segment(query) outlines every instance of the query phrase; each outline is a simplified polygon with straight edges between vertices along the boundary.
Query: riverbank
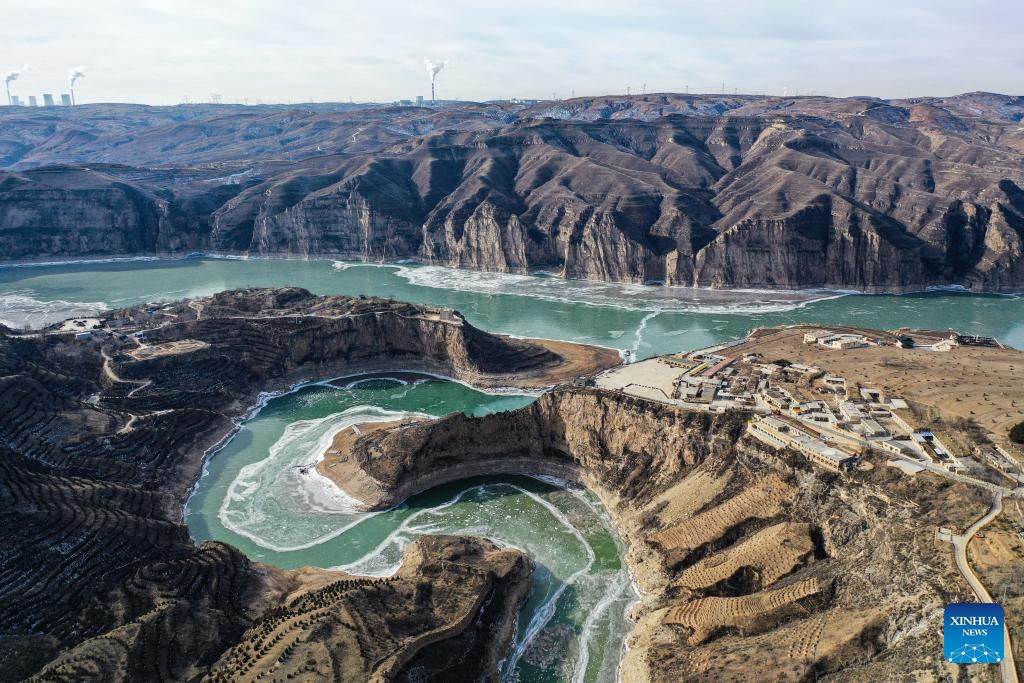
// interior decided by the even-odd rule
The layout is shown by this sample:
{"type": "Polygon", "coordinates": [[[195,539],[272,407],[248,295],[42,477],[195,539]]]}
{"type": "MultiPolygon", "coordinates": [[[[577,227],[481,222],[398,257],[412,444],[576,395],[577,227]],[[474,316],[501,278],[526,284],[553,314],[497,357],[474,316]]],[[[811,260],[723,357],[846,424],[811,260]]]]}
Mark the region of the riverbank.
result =
{"type": "Polygon", "coordinates": [[[950,509],[969,517],[987,504],[974,488],[923,474],[912,482],[887,467],[840,478],[818,470],[793,453],[777,453],[743,437],[747,417],[738,411],[720,415],[692,412],[608,391],[576,389],[544,394],[537,402],[515,412],[474,419],[459,415],[362,436],[351,445],[344,478],[346,491],[372,508],[392,506],[423,489],[483,471],[548,473],[583,484],[601,499],[621,537],[626,540],[629,568],[644,596],[631,612],[636,623],[621,668],[622,681],[677,680],[681,670],[701,678],[743,680],[753,671],[787,672],[783,680],[804,680],[807,675],[857,668],[866,680],[877,677],[876,654],[903,667],[946,675],[942,661],[922,654],[939,647],[941,608],[954,592],[962,600],[971,595],[948,552],[922,540],[932,537],[935,524],[950,524],[950,509]],[[899,606],[889,614],[878,608],[882,603],[899,606]],[[899,554],[878,550],[899,546],[899,554]]]}
{"type": "MultiPolygon", "coordinates": [[[[12,580],[32,588],[12,597],[2,629],[24,653],[5,659],[14,678],[93,676],[112,680],[128,669],[143,679],[295,673],[312,657],[320,670],[354,683],[368,680],[386,659],[399,668],[415,660],[443,677],[451,668],[452,651],[466,654],[455,677],[493,675],[529,582],[529,561],[521,552],[472,539],[424,540],[420,566],[389,581],[371,581],[326,573],[324,586],[285,602],[309,577],[255,562],[226,543],[195,543],[180,519],[199,474],[219,459],[213,454],[238,442],[239,422],[264,407],[271,395],[309,382],[398,363],[473,381],[520,372],[535,377],[564,361],[547,349],[487,334],[464,323],[444,322],[430,309],[378,299],[322,298],[294,289],[223,292],[194,307],[187,301],[161,306],[159,316],[150,305],[121,310],[111,318],[153,345],[190,343],[188,353],[129,355],[138,346],[124,334],[97,334],[87,338],[0,335],[7,419],[0,421],[2,441],[20,446],[7,454],[4,477],[14,492],[5,509],[14,521],[7,538],[5,568],[12,580]],[[322,632],[341,613],[350,614],[360,633],[322,632]],[[149,646],[183,655],[173,661],[146,657],[149,646]],[[344,667],[319,655],[334,646],[346,652],[344,667]],[[280,644],[281,638],[299,635],[301,643],[280,644]],[[124,645],[114,651],[107,646],[112,637],[124,645]],[[55,450],[56,443],[74,444],[71,450],[55,450]]],[[[497,404],[512,400],[495,394],[497,404]]]]}
{"type": "Polygon", "coordinates": [[[942,292],[897,296],[824,293],[725,292],[580,282],[547,277],[506,276],[425,266],[366,267],[351,263],[338,270],[326,261],[211,259],[194,258],[171,261],[149,261],[29,268],[0,268],[0,318],[14,325],[40,326],[70,317],[93,317],[107,308],[209,295],[221,290],[236,287],[298,285],[320,294],[380,296],[459,310],[471,324],[489,331],[537,339],[555,339],[627,350],[637,359],[710,346],[743,336],[753,327],[806,323],[822,323],[881,328],[962,329],[965,333],[996,337],[1013,347],[1024,348],[1024,298],[942,292]]]}
{"type": "Polygon", "coordinates": [[[542,347],[563,359],[563,363],[545,370],[535,376],[521,376],[514,379],[514,386],[525,389],[534,389],[550,387],[561,384],[568,384],[580,379],[588,378],[607,369],[618,365],[623,361],[619,351],[613,348],[556,340],[525,337],[522,341],[542,347]]]}
{"type": "Polygon", "coordinates": [[[376,513],[321,513],[303,508],[294,510],[289,496],[282,497],[280,491],[304,488],[317,473],[297,474],[291,463],[309,464],[312,444],[324,433],[335,437],[333,425],[357,419],[363,432],[369,423],[380,422],[379,411],[400,412],[427,410],[435,412],[495,410],[509,400],[505,394],[480,394],[453,383],[434,380],[401,385],[376,374],[373,379],[347,377],[338,382],[345,390],[334,389],[331,382],[314,384],[270,402],[261,414],[246,422],[237,438],[211,461],[211,467],[190,507],[190,526],[199,539],[214,538],[235,544],[252,557],[286,567],[306,565],[333,566],[346,574],[388,576],[397,570],[401,549],[423,533],[472,534],[523,550],[543,568],[535,575],[532,596],[521,614],[515,667],[506,659],[505,670],[518,669],[519,681],[548,681],[553,671],[563,671],[557,681],[573,678],[563,672],[565,661],[585,643],[590,669],[585,681],[612,683],[619,650],[626,634],[625,608],[633,599],[626,568],[612,571],[624,553],[603,509],[590,494],[578,489],[570,492],[504,475],[467,479],[423,493],[392,509],[376,513]],[[259,465],[264,470],[258,481],[244,472],[271,452],[275,462],[259,465]],[[291,424],[302,430],[328,417],[303,441],[293,441],[291,424]],[[217,506],[222,500],[230,506],[227,529],[220,529],[217,506]],[[550,638],[566,638],[562,656],[552,658],[550,638]],[[241,529],[236,511],[251,509],[252,523],[241,529]],[[478,407],[452,399],[473,394],[478,407]],[[247,501],[253,496],[267,500],[251,508],[247,501]],[[586,546],[593,547],[594,560],[587,560],[586,546]],[[245,531],[249,538],[237,538],[232,530],[245,531]]]}
{"type": "Polygon", "coordinates": [[[349,265],[401,268],[409,265],[496,276],[551,278],[571,282],[600,285],[620,285],[641,288],[668,288],[682,291],[760,293],[770,292],[844,295],[899,295],[942,292],[957,292],[1014,296],[1024,294],[1024,285],[1003,285],[998,287],[980,288],[961,283],[936,281],[904,285],[854,288],[844,284],[825,281],[789,287],[766,282],[755,286],[703,286],[645,281],[634,279],[610,280],[575,277],[565,277],[550,271],[530,268],[494,270],[439,264],[413,257],[367,261],[362,252],[325,252],[312,255],[301,255],[273,252],[254,254],[247,252],[156,252],[140,254],[98,254],[79,257],[0,260],[0,268],[21,268],[118,263],[177,261],[193,259],[214,259],[246,261],[337,262],[349,265]]]}

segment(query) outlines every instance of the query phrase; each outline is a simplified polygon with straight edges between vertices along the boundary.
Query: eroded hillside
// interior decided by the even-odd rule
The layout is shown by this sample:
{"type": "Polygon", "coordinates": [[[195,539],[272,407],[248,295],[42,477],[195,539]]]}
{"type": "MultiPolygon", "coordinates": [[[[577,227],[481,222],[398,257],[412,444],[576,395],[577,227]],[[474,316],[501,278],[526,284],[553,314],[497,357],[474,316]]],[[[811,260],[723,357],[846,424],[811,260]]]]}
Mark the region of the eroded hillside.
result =
{"type": "Polygon", "coordinates": [[[375,299],[316,297],[301,289],[235,291],[187,302],[114,311],[93,331],[61,333],[58,325],[39,334],[18,335],[0,327],[0,513],[5,531],[0,549],[0,678],[47,681],[116,680],[241,680],[308,675],[310,665],[339,681],[394,680],[414,661],[417,670],[470,679],[494,676],[509,641],[518,607],[529,588],[532,565],[523,554],[479,539],[426,538],[408,550],[404,567],[391,580],[375,581],[321,570],[283,571],[248,561],[238,550],[221,543],[194,544],[183,521],[183,505],[199,475],[205,454],[228,437],[265,391],[286,389],[296,382],[395,364],[481,383],[540,383],[568,363],[549,349],[476,331],[453,312],[375,299]]]}
{"type": "Polygon", "coordinates": [[[747,416],[737,411],[715,416],[597,389],[555,392],[518,411],[479,418],[457,416],[364,436],[352,448],[347,472],[353,492],[374,505],[386,506],[426,485],[481,472],[538,472],[576,479],[601,496],[630,547],[628,559],[645,597],[632,611],[637,622],[622,668],[623,681],[758,680],[802,681],[825,676],[838,681],[881,680],[888,671],[916,671],[923,679],[942,680],[958,674],[940,659],[942,610],[947,603],[974,599],[947,549],[934,539],[937,525],[969,523],[989,509],[984,492],[929,476],[910,481],[887,467],[844,477],[815,468],[794,453],[778,453],[742,436],[747,416]]]}
{"type": "Polygon", "coordinates": [[[0,251],[11,259],[129,253],[186,253],[197,250],[273,255],[327,255],[375,261],[411,258],[430,263],[503,272],[551,271],[565,277],[723,287],[832,287],[903,291],[950,283],[988,291],[1018,291],[1024,279],[1024,145],[1021,98],[976,93],[953,98],[902,100],[655,95],[629,98],[587,98],[528,106],[499,103],[329,111],[225,108],[182,121],[179,111],[120,112],[130,123],[120,129],[98,115],[55,119],[46,126],[24,113],[13,118],[8,146],[24,146],[16,171],[0,173],[0,251]],[[89,144],[70,145],[76,135],[88,137],[89,144]],[[37,166],[72,161],[83,166],[37,166]]]}

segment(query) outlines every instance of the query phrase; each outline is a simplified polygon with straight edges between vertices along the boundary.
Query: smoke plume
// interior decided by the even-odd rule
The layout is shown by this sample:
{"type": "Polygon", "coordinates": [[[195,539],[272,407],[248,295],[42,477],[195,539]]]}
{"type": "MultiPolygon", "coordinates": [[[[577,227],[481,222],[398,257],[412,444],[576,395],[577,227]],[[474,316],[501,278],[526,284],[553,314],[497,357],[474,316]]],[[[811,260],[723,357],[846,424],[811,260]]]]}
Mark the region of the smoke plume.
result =
{"type": "Polygon", "coordinates": [[[435,61],[428,58],[425,61],[426,69],[431,79],[431,101],[432,103],[436,101],[435,84],[437,74],[445,67],[446,63],[445,61],[435,61]]]}
{"type": "Polygon", "coordinates": [[[21,70],[13,70],[6,73],[4,79],[4,84],[7,96],[8,104],[12,104],[13,102],[10,90],[10,83],[18,79],[20,75],[30,69],[29,65],[24,65],[21,70]]]}
{"type": "Polygon", "coordinates": [[[21,70],[14,70],[10,71],[5,74],[4,83],[6,87],[8,85],[13,81],[18,79],[22,73],[28,70],[29,68],[28,66],[24,66],[21,70]]]}
{"type": "Polygon", "coordinates": [[[78,66],[69,70],[69,87],[73,88],[77,80],[84,77],[86,75],[84,66],[78,66]]]}
{"type": "Polygon", "coordinates": [[[445,67],[447,62],[443,61],[435,61],[428,58],[425,62],[426,69],[431,78],[431,83],[433,84],[438,73],[445,67]]]}

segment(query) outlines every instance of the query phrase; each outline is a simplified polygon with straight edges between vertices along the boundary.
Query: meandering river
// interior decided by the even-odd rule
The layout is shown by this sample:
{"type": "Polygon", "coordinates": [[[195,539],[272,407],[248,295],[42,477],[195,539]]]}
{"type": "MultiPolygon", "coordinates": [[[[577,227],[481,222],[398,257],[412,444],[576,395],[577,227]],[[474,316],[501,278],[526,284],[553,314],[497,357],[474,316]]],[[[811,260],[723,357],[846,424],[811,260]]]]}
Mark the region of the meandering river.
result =
{"type": "Polygon", "coordinates": [[[375,379],[340,388],[325,384],[311,385],[272,400],[208,461],[204,475],[189,503],[185,517],[196,540],[214,539],[232,543],[253,558],[287,568],[316,566],[380,576],[397,570],[406,545],[424,533],[478,535],[524,550],[536,563],[531,596],[521,612],[513,654],[505,662],[507,677],[521,681],[612,681],[629,626],[624,610],[635,597],[628,571],[622,560],[622,547],[603,508],[589,492],[558,481],[506,476],[461,481],[414,496],[399,508],[379,513],[361,513],[353,509],[353,502],[314,470],[303,468],[316,460],[336,432],[364,422],[394,419],[412,413],[438,416],[458,411],[479,415],[521,407],[534,399],[530,396],[483,393],[454,382],[435,379],[407,385],[397,380],[375,379]]]}
{"type": "MultiPolygon", "coordinates": [[[[394,572],[405,546],[422,533],[475,533],[525,550],[537,564],[533,592],[521,615],[513,655],[505,661],[507,678],[522,681],[613,681],[629,623],[624,614],[635,595],[622,559],[622,546],[599,502],[587,492],[558,481],[506,476],[462,481],[417,495],[395,510],[372,514],[356,512],[352,501],[307,466],[317,458],[337,430],[412,413],[439,416],[458,411],[481,414],[521,407],[533,399],[529,396],[483,393],[454,382],[434,380],[413,384],[379,378],[341,388],[322,383],[270,400],[210,461],[186,512],[193,537],[234,543],[252,558],[287,568],[311,565],[374,575],[394,572]]],[[[865,296],[832,292],[712,291],[562,281],[547,277],[494,275],[418,266],[367,266],[326,261],[248,260],[198,258],[0,267],[0,323],[36,327],[64,318],[137,303],[205,295],[229,288],[256,286],[300,286],[321,294],[373,295],[458,308],[472,324],[490,331],[598,344],[632,352],[637,357],[697,348],[742,336],[752,327],[801,322],[839,323],[893,329],[899,327],[948,329],[995,336],[1009,345],[1024,349],[1024,296],[979,296],[954,292],[899,296],[865,296]]]]}

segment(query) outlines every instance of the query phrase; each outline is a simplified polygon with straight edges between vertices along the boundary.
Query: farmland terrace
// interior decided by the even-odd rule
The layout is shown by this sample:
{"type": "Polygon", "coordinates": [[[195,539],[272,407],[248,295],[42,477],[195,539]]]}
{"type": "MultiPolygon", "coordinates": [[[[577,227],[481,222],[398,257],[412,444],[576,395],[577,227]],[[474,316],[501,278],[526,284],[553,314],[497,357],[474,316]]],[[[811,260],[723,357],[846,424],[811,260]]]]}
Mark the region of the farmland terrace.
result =
{"type": "MultiPolygon", "coordinates": [[[[482,384],[535,384],[550,380],[546,373],[577,372],[572,362],[542,346],[486,334],[463,322],[457,314],[377,299],[321,298],[299,289],[230,291],[197,301],[112,311],[85,336],[57,325],[39,334],[20,334],[0,328],[0,512],[5,530],[0,557],[0,656],[4,679],[63,680],[249,680],[268,676],[308,676],[311,669],[345,682],[396,677],[414,662],[419,670],[459,679],[494,675],[511,637],[516,614],[529,589],[532,564],[523,554],[477,538],[425,537],[408,549],[402,570],[385,582],[318,570],[284,571],[252,562],[230,545],[212,542],[194,545],[182,520],[183,506],[198,477],[205,454],[229,436],[265,391],[285,390],[297,383],[383,366],[428,371],[482,384]]],[[[578,348],[575,357],[600,366],[608,352],[578,348]]]]}
{"type": "MultiPolygon", "coordinates": [[[[182,521],[182,506],[199,474],[204,454],[230,434],[265,391],[284,390],[299,382],[387,368],[435,372],[480,385],[537,386],[618,362],[603,350],[577,346],[571,357],[544,346],[476,331],[455,313],[381,300],[313,296],[301,289],[232,291],[192,302],[112,311],[89,339],[51,329],[35,335],[0,334],[0,488],[5,530],[0,587],[0,660],[11,677],[39,680],[245,680],[323,676],[348,681],[403,679],[411,670],[437,680],[496,678],[533,566],[521,552],[469,537],[426,537],[408,548],[402,570],[384,581],[318,570],[284,571],[252,562],[226,543],[193,544],[182,521]],[[133,355],[140,345],[177,351],[133,355]]],[[[948,546],[935,541],[938,526],[967,527],[990,510],[989,490],[927,471],[911,478],[887,466],[832,473],[791,449],[770,447],[748,433],[752,410],[700,411],[610,389],[562,386],[522,409],[476,418],[461,414],[370,431],[338,444],[336,481],[373,508],[388,507],[429,486],[478,474],[533,472],[576,479],[598,494],[628,545],[627,559],[642,592],[621,673],[623,681],[750,680],[770,670],[775,680],[880,680],[890,670],[918,671],[921,678],[984,680],[987,668],[963,670],[937,657],[942,606],[974,599],[948,546]]]]}

